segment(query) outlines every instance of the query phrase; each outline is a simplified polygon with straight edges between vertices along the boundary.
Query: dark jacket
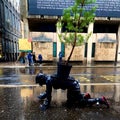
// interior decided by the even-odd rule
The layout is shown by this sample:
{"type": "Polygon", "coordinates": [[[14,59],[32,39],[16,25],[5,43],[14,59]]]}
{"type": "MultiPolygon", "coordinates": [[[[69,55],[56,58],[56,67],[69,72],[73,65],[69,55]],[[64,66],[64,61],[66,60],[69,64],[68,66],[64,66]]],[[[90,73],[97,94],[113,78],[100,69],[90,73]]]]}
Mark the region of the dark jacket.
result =
{"type": "MultiPolygon", "coordinates": [[[[67,94],[71,95],[72,96],[74,94],[78,94],[76,95],[80,94],[80,87],[79,82],[72,77],[70,77],[66,80],[58,80],[56,75],[51,75],[53,76],[45,76],[46,81],[45,85],[46,83],[46,97],[50,104],[51,99],[52,87],[55,89],[63,89],[63,90],[67,89],[67,94]]],[[[39,76],[38,77],[39,79],[39,76]]]]}

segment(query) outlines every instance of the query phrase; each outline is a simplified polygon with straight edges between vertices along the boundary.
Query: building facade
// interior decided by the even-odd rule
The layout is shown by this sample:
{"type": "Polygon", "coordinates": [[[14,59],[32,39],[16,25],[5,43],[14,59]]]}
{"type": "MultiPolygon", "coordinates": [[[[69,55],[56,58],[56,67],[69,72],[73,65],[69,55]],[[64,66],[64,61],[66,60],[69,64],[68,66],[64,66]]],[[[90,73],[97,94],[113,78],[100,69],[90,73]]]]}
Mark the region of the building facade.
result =
{"type": "Polygon", "coordinates": [[[18,54],[19,56],[18,44],[18,40],[21,36],[21,27],[20,23],[21,19],[20,14],[20,1],[18,0],[1,0],[0,3],[0,56],[4,57],[4,61],[13,61],[17,60],[18,54]]]}
{"type": "MultiPolygon", "coordinates": [[[[44,61],[45,60],[53,60],[58,59],[58,55],[59,51],[63,51],[64,58],[62,59],[66,59],[69,52],[71,48],[71,46],[65,45],[59,42],[59,39],[57,33],[59,31],[56,26],[59,17],[61,17],[63,12],[63,9],[73,5],[73,0],[43,0],[26,0],[24,5],[25,9],[24,15],[25,31],[28,38],[32,38],[32,51],[36,53],[36,57],[39,53],[43,54],[44,61]],[[47,47],[50,46],[49,48],[47,47]]],[[[107,0],[106,1],[100,0],[96,0],[96,5],[98,5],[96,12],[95,22],[89,25],[88,27],[89,28],[84,30],[82,34],[87,34],[85,33],[91,32],[93,33],[88,42],[86,43],[82,46],[76,47],[72,57],[70,61],[80,61],[90,63],[93,61],[111,61],[116,62],[120,61],[120,53],[119,55],[120,49],[120,13],[120,1],[118,0],[111,0],[113,1],[107,0]]],[[[91,6],[88,6],[88,10],[89,8],[91,6]]]]}

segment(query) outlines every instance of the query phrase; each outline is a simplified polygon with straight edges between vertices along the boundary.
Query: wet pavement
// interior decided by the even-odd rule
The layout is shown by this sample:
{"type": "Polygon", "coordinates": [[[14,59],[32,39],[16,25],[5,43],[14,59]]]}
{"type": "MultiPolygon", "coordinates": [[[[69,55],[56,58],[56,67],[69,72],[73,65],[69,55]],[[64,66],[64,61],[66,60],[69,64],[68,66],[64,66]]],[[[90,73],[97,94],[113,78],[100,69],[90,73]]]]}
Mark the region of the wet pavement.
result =
{"type": "Polygon", "coordinates": [[[12,63],[14,64],[9,64],[5,63],[7,64],[1,64],[0,67],[0,116],[0,120],[57,120],[103,120],[119,120],[120,118],[120,68],[118,67],[110,67],[112,66],[104,67],[73,67],[71,73],[72,77],[73,76],[80,81],[81,85],[81,92],[88,92],[90,93],[92,97],[97,97],[106,96],[110,104],[110,108],[108,109],[107,110],[105,106],[97,106],[82,108],[67,108],[65,102],[66,104],[66,90],[54,90],[53,88],[51,106],[46,112],[40,111],[39,106],[44,101],[40,101],[36,98],[40,93],[45,91],[45,86],[41,87],[35,83],[35,77],[37,73],[42,70],[44,73],[48,74],[52,74],[56,72],[56,67],[54,66],[45,66],[27,67],[23,65],[12,63]]]}

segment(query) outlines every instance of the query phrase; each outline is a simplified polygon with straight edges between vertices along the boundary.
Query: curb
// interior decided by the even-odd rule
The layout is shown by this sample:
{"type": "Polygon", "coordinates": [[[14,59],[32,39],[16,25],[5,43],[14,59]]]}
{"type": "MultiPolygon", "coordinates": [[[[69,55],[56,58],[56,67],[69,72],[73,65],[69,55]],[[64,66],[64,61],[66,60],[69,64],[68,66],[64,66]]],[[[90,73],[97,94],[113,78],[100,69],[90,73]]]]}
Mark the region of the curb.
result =
{"type": "MultiPolygon", "coordinates": [[[[50,65],[46,66],[48,65],[44,66],[22,66],[18,65],[17,67],[17,65],[13,66],[14,65],[10,66],[6,66],[8,65],[2,66],[4,65],[1,66],[0,67],[1,68],[57,68],[57,66],[48,66],[50,65]]],[[[80,66],[73,65],[72,68],[120,68],[120,66],[82,66],[78,65],[80,66]]]]}

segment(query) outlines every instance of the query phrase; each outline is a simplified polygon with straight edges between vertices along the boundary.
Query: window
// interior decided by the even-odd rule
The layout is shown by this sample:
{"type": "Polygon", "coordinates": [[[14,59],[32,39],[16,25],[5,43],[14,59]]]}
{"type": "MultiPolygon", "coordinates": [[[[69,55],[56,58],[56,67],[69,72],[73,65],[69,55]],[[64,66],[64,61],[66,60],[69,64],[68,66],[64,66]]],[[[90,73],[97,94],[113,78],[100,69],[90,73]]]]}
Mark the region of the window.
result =
{"type": "Polygon", "coordinates": [[[85,50],[84,57],[87,57],[87,53],[88,43],[85,43],[85,50]]]}
{"type": "Polygon", "coordinates": [[[55,42],[53,42],[53,57],[56,57],[57,55],[57,43],[55,42]]]}
{"type": "Polygon", "coordinates": [[[95,57],[95,45],[97,44],[93,43],[92,44],[92,57],[95,57]]]}
{"type": "Polygon", "coordinates": [[[61,43],[61,51],[64,58],[65,55],[65,44],[63,43],[61,43]]]}

